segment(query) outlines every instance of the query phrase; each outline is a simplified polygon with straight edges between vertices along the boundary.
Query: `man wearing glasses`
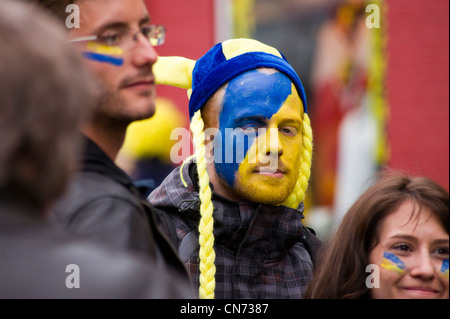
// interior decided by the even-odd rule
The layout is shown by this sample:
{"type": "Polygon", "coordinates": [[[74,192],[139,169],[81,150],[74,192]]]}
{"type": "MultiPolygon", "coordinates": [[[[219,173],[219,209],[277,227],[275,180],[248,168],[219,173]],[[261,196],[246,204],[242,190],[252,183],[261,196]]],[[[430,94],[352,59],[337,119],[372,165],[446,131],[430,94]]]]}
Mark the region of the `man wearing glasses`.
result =
{"type": "Polygon", "coordinates": [[[30,0],[54,13],[61,21],[65,21],[68,14],[65,9],[71,4],[78,5],[80,14],[80,28],[68,29],[68,36],[74,50],[78,50],[91,70],[98,78],[100,95],[93,115],[88,124],[80,129],[86,139],[86,150],[82,158],[81,168],[65,197],[55,205],[53,219],[70,231],[87,235],[96,240],[118,248],[145,254],[156,258],[186,274],[185,270],[173,247],[157,228],[157,217],[154,210],[140,195],[129,176],[115,165],[114,161],[123,143],[127,127],[131,122],[151,117],[155,111],[155,82],[152,67],[158,58],[154,46],[164,43],[165,31],[163,26],[153,25],[143,0],[30,0]]]}

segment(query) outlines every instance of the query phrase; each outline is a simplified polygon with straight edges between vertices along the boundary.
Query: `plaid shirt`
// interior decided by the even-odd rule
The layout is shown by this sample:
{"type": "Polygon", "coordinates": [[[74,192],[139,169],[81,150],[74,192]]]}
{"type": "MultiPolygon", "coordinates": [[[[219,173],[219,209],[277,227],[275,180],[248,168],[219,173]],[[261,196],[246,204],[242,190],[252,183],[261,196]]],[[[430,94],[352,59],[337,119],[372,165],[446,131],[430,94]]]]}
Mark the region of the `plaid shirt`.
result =
{"type": "MultiPolygon", "coordinates": [[[[313,274],[313,263],[301,240],[303,227],[302,220],[303,204],[300,211],[282,206],[271,206],[231,201],[213,193],[214,215],[214,232],[215,240],[214,247],[216,255],[216,286],[215,295],[217,299],[228,298],[301,298],[313,274]]],[[[182,168],[176,168],[148,198],[152,205],[168,214],[176,229],[179,253],[187,268],[195,286],[199,287],[199,263],[198,224],[200,219],[198,189],[196,182],[195,164],[190,163],[182,168]],[[183,185],[180,175],[181,171],[187,187],[183,185]]]]}

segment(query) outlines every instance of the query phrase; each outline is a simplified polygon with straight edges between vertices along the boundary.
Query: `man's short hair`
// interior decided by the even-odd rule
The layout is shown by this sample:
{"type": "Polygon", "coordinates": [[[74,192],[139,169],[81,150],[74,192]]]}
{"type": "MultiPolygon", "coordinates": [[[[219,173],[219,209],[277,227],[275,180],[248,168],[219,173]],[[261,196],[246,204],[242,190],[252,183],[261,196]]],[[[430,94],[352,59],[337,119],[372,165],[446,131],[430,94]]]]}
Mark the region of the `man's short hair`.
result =
{"type": "Polygon", "coordinates": [[[35,5],[47,10],[49,12],[54,15],[57,19],[63,22],[67,20],[66,19],[69,13],[66,12],[66,8],[70,5],[75,3],[79,1],[77,0],[20,0],[24,2],[34,3],[35,5]]]}
{"type": "Polygon", "coordinates": [[[31,201],[34,205],[45,206],[63,191],[69,176],[70,163],[75,164],[76,148],[80,140],[79,126],[94,100],[93,93],[97,84],[84,66],[77,50],[71,47],[61,26],[46,14],[9,1],[0,1],[0,8],[0,99],[0,197],[17,197],[22,201],[31,201]]]}

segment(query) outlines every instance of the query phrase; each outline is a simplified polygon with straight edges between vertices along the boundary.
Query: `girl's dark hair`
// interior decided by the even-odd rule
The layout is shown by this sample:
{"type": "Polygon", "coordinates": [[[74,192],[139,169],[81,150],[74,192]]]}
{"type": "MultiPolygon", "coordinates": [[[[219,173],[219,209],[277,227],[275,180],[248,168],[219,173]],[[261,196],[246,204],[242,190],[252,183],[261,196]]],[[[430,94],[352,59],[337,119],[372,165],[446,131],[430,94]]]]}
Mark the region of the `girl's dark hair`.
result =
{"type": "Polygon", "coordinates": [[[378,241],[378,229],[382,220],[395,211],[405,200],[411,200],[416,204],[416,208],[412,214],[411,218],[418,218],[422,207],[428,208],[434,215],[445,230],[449,234],[449,192],[433,181],[424,177],[410,177],[397,173],[389,172],[380,174],[378,181],[363,194],[353,205],[345,215],[335,236],[326,243],[319,257],[314,277],[310,284],[304,298],[325,299],[337,299],[344,298],[349,299],[370,298],[370,289],[366,287],[365,280],[369,274],[364,271],[369,263],[369,254],[378,241]]]}

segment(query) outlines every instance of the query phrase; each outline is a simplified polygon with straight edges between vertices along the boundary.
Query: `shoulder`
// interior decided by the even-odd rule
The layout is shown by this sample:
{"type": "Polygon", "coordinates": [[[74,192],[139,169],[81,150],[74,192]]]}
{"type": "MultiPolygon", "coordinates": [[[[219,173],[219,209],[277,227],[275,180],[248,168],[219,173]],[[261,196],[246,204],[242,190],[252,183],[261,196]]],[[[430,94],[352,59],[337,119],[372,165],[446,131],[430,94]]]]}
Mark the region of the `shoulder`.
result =
{"type": "Polygon", "coordinates": [[[83,212],[91,212],[95,211],[97,214],[106,213],[112,214],[116,211],[120,211],[123,215],[131,211],[140,211],[140,206],[138,201],[134,195],[122,185],[101,174],[88,172],[80,172],[70,184],[65,194],[54,206],[52,210],[52,218],[56,220],[70,222],[76,215],[83,214],[83,212]]]}
{"type": "Polygon", "coordinates": [[[186,162],[180,167],[175,168],[157,188],[149,195],[147,200],[154,206],[165,210],[168,207],[172,207],[178,210],[183,210],[188,206],[190,202],[195,201],[198,197],[198,192],[189,174],[189,169],[193,164],[191,161],[186,162]]]}
{"type": "Polygon", "coordinates": [[[79,198],[82,196],[87,199],[101,197],[116,197],[124,199],[133,199],[134,195],[124,186],[105,175],[93,172],[79,172],[71,182],[67,194],[72,197],[79,198]]]}
{"type": "Polygon", "coordinates": [[[0,297],[5,298],[186,298],[191,297],[189,287],[184,287],[182,281],[176,282],[177,275],[150,259],[101,246],[87,241],[69,238],[50,229],[41,229],[28,234],[29,238],[19,237],[10,238],[8,247],[0,245],[2,254],[8,262],[4,263],[0,266],[1,273],[0,280],[0,297]],[[17,265],[32,265],[23,268],[17,265]]]}
{"type": "Polygon", "coordinates": [[[112,246],[130,249],[148,253],[152,251],[153,240],[149,215],[138,198],[122,185],[111,180],[101,174],[91,173],[80,173],[72,183],[68,191],[54,206],[50,214],[51,222],[74,233],[79,233],[112,246]]]}

